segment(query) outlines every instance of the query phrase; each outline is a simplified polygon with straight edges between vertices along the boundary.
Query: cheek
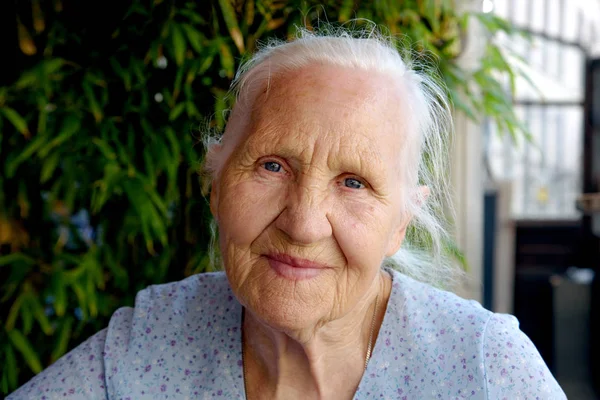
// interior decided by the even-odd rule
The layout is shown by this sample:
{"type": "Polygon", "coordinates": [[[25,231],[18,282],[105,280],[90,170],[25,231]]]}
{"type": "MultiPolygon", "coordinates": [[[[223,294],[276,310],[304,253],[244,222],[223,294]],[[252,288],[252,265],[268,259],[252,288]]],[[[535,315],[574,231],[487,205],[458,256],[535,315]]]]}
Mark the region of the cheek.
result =
{"type": "Polygon", "coordinates": [[[272,223],[279,213],[285,197],[285,191],[280,187],[275,187],[253,182],[247,181],[221,187],[218,209],[219,219],[219,232],[222,244],[228,247],[232,245],[239,246],[248,246],[272,223]]]}
{"type": "Polygon", "coordinates": [[[351,203],[338,208],[332,217],[336,239],[346,258],[350,268],[378,269],[385,255],[385,248],[391,232],[388,214],[383,206],[364,203],[351,203]]]}

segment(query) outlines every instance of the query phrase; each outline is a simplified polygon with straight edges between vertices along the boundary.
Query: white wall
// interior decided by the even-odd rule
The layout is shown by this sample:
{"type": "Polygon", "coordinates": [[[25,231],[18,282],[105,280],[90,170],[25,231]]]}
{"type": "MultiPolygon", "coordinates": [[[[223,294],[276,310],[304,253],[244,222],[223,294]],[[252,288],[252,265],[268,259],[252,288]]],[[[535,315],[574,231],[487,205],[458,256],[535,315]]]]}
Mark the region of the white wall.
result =
{"type": "MultiPolygon", "coordinates": [[[[483,211],[484,189],[482,171],[482,129],[480,125],[470,120],[462,113],[457,112],[454,116],[455,132],[452,151],[451,176],[454,193],[454,201],[456,212],[456,227],[455,236],[457,244],[464,253],[469,266],[468,279],[462,287],[456,292],[463,297],[482,301],[483,261],[483,211]]],[[[467,45],[460,57],[458,62],[461,67],[472,70],[478,68],[485,45],[485,37],[482,33],[482,27],[473,20],[470,22],[466,40],[467,45]]],[[[474,11],[482,11],[482,0],[463,0],[457,2],[457,8],[461,11],[469,10],[474,11]]]]}

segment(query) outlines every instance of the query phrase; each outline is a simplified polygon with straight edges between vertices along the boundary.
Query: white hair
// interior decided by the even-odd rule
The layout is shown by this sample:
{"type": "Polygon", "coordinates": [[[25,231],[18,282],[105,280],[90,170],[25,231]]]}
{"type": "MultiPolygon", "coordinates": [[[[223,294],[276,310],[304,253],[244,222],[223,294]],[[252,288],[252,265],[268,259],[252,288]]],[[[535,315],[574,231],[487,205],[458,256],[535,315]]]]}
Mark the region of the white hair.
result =
{"type": "MultiPolygon", "coordinates": [[[[448,179],[450,139],[452,134],[451,110],[444,89],[431,60],[412,52],[406,42],[385,36],[375,29],[357,32],[342,28],[324,27],[317,33],[306,30],[300,30],[295,40],[289,42],[272,41],[263,46],[248,60],[241,65],[233,81],[230,93],[236,96],[236,103],[224,134],[220,136],[207,136],[205,142],[208,152],[205,161],[205,170],[212,176],[217,176],[228,156],[217,157],[210,150],[216,143],[225,146],[237,134],[244,131],[258,93],[268,89],[271,79],[274,75],[320,64],[380,73],[399,83],[408,99],[406,103],[414,120],[410,123],[414,128],[412,143],[408,147],[413,154],[405,162],[409,188],[401,188],[406,193],[403,212],[408,212],[412,217],[404,243],[395,255],[385,260],[384,265],[391,266],[416,279],[439,286],[452,285],[461,274],[451,254],[452,242],[447,223],[453,216],[448,179]],[[429,196],[423,197],[421,186],[429,187],[429,196]]],[[[399,140],[407,132],[398,132],[399,140]]]]}

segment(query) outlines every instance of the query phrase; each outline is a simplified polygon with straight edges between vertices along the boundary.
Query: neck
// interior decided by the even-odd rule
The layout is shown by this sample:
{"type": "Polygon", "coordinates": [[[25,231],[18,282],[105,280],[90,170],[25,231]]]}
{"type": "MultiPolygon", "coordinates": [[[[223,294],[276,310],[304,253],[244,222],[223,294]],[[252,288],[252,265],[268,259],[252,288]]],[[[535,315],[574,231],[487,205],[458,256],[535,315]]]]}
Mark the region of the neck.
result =
{"type": "Polygon", "coordinates": [[[264,324],[250,312],[246,310],[244,325],[244,354],[247,398],[295,399],[319,398],[352,399],[364,372],[367,353],[371,338],[373,347],[384,316],[387,303],[391,290],[391,279],[385,271],[376,280],[368,294],[345,316],[317,327],[309,327],[300,331],[288,332],[277,331],[264,324]]]}

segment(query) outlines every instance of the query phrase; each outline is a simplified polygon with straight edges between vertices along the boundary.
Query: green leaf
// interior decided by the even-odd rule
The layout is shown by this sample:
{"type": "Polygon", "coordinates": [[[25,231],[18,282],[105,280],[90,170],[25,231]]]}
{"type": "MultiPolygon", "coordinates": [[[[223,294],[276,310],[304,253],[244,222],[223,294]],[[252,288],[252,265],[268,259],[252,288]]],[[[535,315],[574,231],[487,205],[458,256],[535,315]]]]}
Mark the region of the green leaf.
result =
{"type": "Polygon", "coordinates": [[[202,42],[203,40],[203,35],[197,30],[188,24],[182,24],[181,26],[185,32],[188,42],[195,51],[202,54],[203,48],[202,42]]]}
{"type": "Polygon", "coordinates": [[[200,115],[200,113],[192,101],[188,101],[184,104],[186,104],[186,110],[188,117],[199,117],[200,115]]]}
{"type": "Polygon", "coordinates": [[[195,12],[191,10],[185,9],[180,9],[178,12],[179,14],[184,16],[188,18],[191,22],[196,24],[205,25],[206,21],[202,16],[195,12]]]}
{"type": "Polygon", "coordinates": [[[28,266],[35,264],[35,260],[29,256],[19,252],[15,253],[12,253],[4,256],[0,256],[0,267],[6,266],[19,263],[24,264],[28,266]]]}
{"type": "Polygon", "coordinates": [[[6,107],[0,107],[0,112],[17,130],[26,137],[30,137],[30,133],[28,129],[27,123],[23,117],[21,116],[13,109],[5,106],[6,107]]]}
{"type": "Polygon", "coordinates": [[[194,72],[197,74],[202,74],[206,72],[211,66],[213,63],[214,57],[216,53],[214,46],[210,48],[208,53],[204,55],[204,56],[200,63],[198,69],[194,72]]]}
{"type": "Polygon", "coordinates": [[[104,174],[103,179],[94,183],[94,187],[95,189],[92,194],[91,204],[91,208],[92,213],[98,213],[109,199],[115,189],[125,174],[125,173],[117,163],[109,163],[104,166],[104,174]]]}
{"type": "Polygon", "coordinates": [[[185,38],[181,29],[179,25],[172,23],[171,26],[171,35],[173,43],[173,50],[175,58],[176,64],[180,66],[183,64],[185,57],[186,45],[185,38]]]}
{"type": "Polygon", "coordinates": [[[55,137],[38,152],[38,153],[41,158],[45,158],[54,148],[60,145],[68,140],[76,133],[80,131],[81,121],[77,117],[71,114],[67,116],[64,120],[59,132],[57,136],[55,137]]]}
{"type": "Polygon", "coordinates": [[[134,2],[128,10],[126,14],[125,13],[125,18],[129,18],[131,15],[135,14],[139,14],[143,16],[149,16],[149,12],[142,4],[134,2]]]}
{"type": "Polygon", "coordinates": [[[521,68],[515,65],[514,70],[516,71],[515,74],[524,79],[537,93],[540,97],[544,97],[544,95],[542,91],[538,86],[532,79],[528,73],[521,68]]]}
{"type": "Polygon", "coordinates": [[[146,147],[143,151],[143,156],[145,167],[146,174],[147,174],[152,185],[154,186],[156,182],[157,170],[155,164],[153,155],[150,147],[146,147]]]}
{"type": "Polygon", "coordinates": [[[14,329],[17,318],[21,310],[21,308],[26,297],[25,293],[20,293],[18,297],[14,301],[10,308],[5,324],[5,329],[8,331],[14,329]]]}
{"type": "Polygon", "coordinates": [[[13,348],[12,346],[5,346],[6,371],[8,380],[8,384],[11,389],[15,389],[18,384],[18,380],[17,371],[18,371],[16,359],[13,348]]]}
{"type": "Polygon", "coordinates": [[[437,4],[437,0],[425,0],[421,2],[423,15],[426,17],[431,27],[431,31],[436,34],[439,30],[439,13],[437,4]]]}
{"type": "Polygon", "coordinates": [[[59,152],[55,152],[49,157],[45,160],[42,166],[41,170],[40,179],[40,183],[44,183],[48,181],[52,176],[55,170],[59,163],[61,155],[59,152]]]}
{"type": "Polygon", "coordinates": [[[471,15],[475,16],[485,27],[490,33],[495,33],[499,31],[507,32],[507,34],[512,34],[516,32],[516,30],[510,22],[496,15],[489,13],[478,12],[471,15]]]}
{"type": "Polygon", "coordinates": [[[105,265],[112,275],[114,284],[116,287],[122,290],[126,290],[129,285],[129,277],[128,272],[123,266],[119,264],[110,248],[104,248],[103,252],[105,259],[102,265],[105,265]]]}
{"type": "Polygon", "coordinates": [[[36,152],[46,143],[46,137],[42,136],[36,136],[25,148],[16,158],[7,163],[6,168],[6,177],[12,178],[16,172],[18,166],[26,160],[27,160],[36,152]]]}
{"type": "Polygon", "coordinates": [[[53,305],[57,316],[60,317],[64,316],[67,306],[67,296],[65,284],[62,271],[59,271],[52,275],[51,284],[51,289],[54,297],[54,301],[53,305]]]}
{"type": "Polygon", "coordinates": [[[81,286],[80,287],[80,282],[74,282],[71,286],[71,288],[75,294],[77,298],[79,307],[81,311],[82,316],[82,320],[85,321],[88,319],[88,306],[85,292],[81,286]]]}
{"type": "Polygon", "coordinates": [[[85,273],[85,266],[81,263],[79,263],[79,264],[76,268],[68,270],[63,271],[62,275],[65,283],[69,285],[76,285],[78,281],[85,273]]]}
{"type": "Polygon", "coordinates": [[[122,80],[126,91],[131,91],[132,87],[132,82],[131,75],[128,69],[122,67],[118,61],[114,57],[110,57],[109,61],[112,67],[115,72],[122,80]]]}
{"type": "Polygon", "coordinates": [[[27,335],[31,332],[32,328],[33,328],[34,316],[30,307],[30,301],[31,293],[25,293],[24,300],[22,305],[21,310],[20,316],[23,323],[23,333],[27,335]]]}
{"type": "Polygon", "coordinates": [[[454,241],[446,241],[444,244],[445,249],[450,255],[454,257],[455,260],[459,262],[460,266],[462,267],[464,271],[469,271],[469,265],[464,253],[460,249],[454,241]]]}
{"type": "MultiPolygon", "coordinates": [[[[130,180],[125,182],[123,186],[132,206],[136,212],[141,226],[142,234],[145,240],[149,252],[153,254],[153,241],[156,236],[151,233],[153,226],[153,224],[158,223],[159,216],[147,197],[139,181],[132,181],[130,180]]],[[[158,236],[163,233],[160,231],[158,236]]]]}
{"type": "Polygon", "coordinates": [[[236,14],[232,4],[230,0],[219,0],[219,3],[223,17],[232,39],[240,53],[244,53],[245,50],[243,36],[239,27],[236,14]]]}
{"type": "Polygon", "coordinates": [[[235,71],[235,63],[234,58],[229,47],[225,42],[221,42],[219,47],[220,53],[221,65],[226,74],[228,78],[232,79],[235,71]]]}
{"type": "Polygon", "coordinates": [[[45,75],[49,76],[56,73],[65,65],[66,65],[66,61],[64,59],[60,58],[52,58],[41,63],[41,67],[45,75]]]}
{"type": "Polygon", "coordinates": [[[480,119],[477,117],[476,111],[467,103],[463,101],[460,94],[456,93],[452,95],[452,102],[456,109],[463,111],[467,116],[470,119],[475,122],[476,122],[480,119]]]}
{"type": "Polygon", "coordinates": [[[0,380],[0,391],[5,395],[12,391],[12,388],[9,388],[8,378],[7,375],[7,371],[5,370],[4,369],[2,373],[2,377],[0,380]]]}
{"type": "Polygon", "coordinates": [[[39,296],[30,296],[29,302],[31,309],[36,321],[38,322],[43,331],[46,335],[50,335],[53,333],[53,329],[46,315],[43,307],[39,300],[39,296]]]}
{"type": "Polygon", "coordinates": [[[34,86],[39,83],[39,76],[36,70],[30,70],[22,73],[21,75],[15,84],[16,89],[22,89],[34,86]]]}
{"type": "Polygon", "coordinates": [[[88,80],[82,83],[82,88],[86,97],[88,100],[89,107],[97,124],[101,121],[103,117],[103,113],[99,104],[96,98],[96,96],[91,85],[88,80]]]}
{"type": "Polygon", "coordinates": [[[88,302],[88,306],[90,313],[90,317],[95,318],[97,317],[98,313],[96,289],[94,285],[93,277],[88,273],[88,278],[85,283],[85,290],[87,297],[88,302]]]}
{"type": "Polygon", "coordinates": [[[215,105],[215,113],[214,113],[218,129],[223,129],[225,124],[224,113],[227,109],[226,96],[226,92],[221,90],[215,90],[216,94],[215,105]]]}
{"type": "Polygon", "coordinates": [[[173,96],[173,100],[176,100],[180,94],[182,81],[184,73],[184,68],[179,68],[176,74],[174,85],[173,96]]]}
{"type": "Polygon", "coordinates": [[[150,188],[146,188],[146,192],[150,199],[154,205],[160,212],[162,216],[162,217],[166,218],[167,214],[168,213],[167,208],[162,199],[154,189],[150,188]]]}
{"type": "MultiPolygon", "coordinates": [[[[115,138],[115,148],[118,154],[118,158],[121,163],[122,164],[127,167],[127,172],[129,176],[134,176],[136,172],[134,164],[132,162],[132,158],[136,157],[135,150],[130,146],[124,146],[119,140],[115,138]]],[[[135,137],[132,124],[130,125],[128,130],[129,130],[127,137],[129,141],[135,137]]]]}
{"type": "Polygon", "coordinates": [[[245,3],[245,15],[242,21],[243,25],[241,28],[243,32],[248,32],[248,27],[252,25],[254,21],[255,15],[255,4],[254,0],[246,0],[245,3]]]}
{"type": "Polygon", "coordinates": [[[50,361],[53,362],[57,360],[66,353],[71,336],[73,322],[73,318],[67,316],[63,321],[58,331],[57,336],[56,343],[52,352],[51,355],[50,361]]]}
{"type": "Polygon", "coordinates": [[[173,108],[169,114],[169,120],[172,121],[176,120],[181,114],[185,109],[185,103],[179,103],[173,108]]]}
{"type": "Polygon", "coordinates": [[[54,76],[66,63],[65,59],[57,58],[51,58],[51,59],[42,61],[36,66],[27,71],[23,72],[15,84],[15,86],[18,90],[39,85],[49,78],[55,78],[54,76]]]}
{"type": "Polygon", "coordinates": [[[354,9],[354,0],[343,0],[339,11],[338,20],[340,22],[345,22],[349,20],[354,9]]]}
{"type": "Polygon", "coordinates": [[[42,371],[42,366],[40,361],[33,347],[26,337],[18,330],[12,330],[7,332],[7,334],[11,342],[14,346],[21,354],[25,360],[25,361],[33,373],[37,374],[42,371]]]}
{"type": "Polygon", "coordinates": [[[92,143],[96,145],[103,155],[109,160],[116,160],[117,156],[108,143],[107,143],[103,140],[97,137],[93,137],[95,138],[92,138],[92,143]]]}
{"type": "Polygon", "coordinates": [[[48,111],[44,108],[48,105],[40,105],[40,110],[38,116],[37,134],[40,135],[44,134],[46,131],[47,124],[48,118],[48,111]]]}

